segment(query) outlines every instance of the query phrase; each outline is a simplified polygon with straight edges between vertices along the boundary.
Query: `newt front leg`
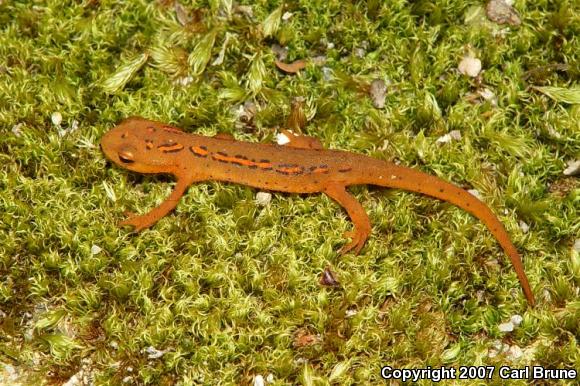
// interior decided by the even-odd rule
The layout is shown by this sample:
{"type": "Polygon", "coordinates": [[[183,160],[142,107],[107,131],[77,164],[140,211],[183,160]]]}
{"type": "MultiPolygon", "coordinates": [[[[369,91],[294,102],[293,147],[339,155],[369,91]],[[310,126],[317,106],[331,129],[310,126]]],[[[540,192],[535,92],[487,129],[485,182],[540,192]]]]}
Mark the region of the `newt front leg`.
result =
{"type": "Polygon", "coordinates": [[[153,225],[159,220],[173,210],[177,205],[179,201],[193,181],[191,179],[183,178],[178,178],[175,188],[169,197],[159,205],[146,214],[132,216],[119,223],[119,226],[129,225],[134,227],[134,231],[138,232],[153,225]]]}

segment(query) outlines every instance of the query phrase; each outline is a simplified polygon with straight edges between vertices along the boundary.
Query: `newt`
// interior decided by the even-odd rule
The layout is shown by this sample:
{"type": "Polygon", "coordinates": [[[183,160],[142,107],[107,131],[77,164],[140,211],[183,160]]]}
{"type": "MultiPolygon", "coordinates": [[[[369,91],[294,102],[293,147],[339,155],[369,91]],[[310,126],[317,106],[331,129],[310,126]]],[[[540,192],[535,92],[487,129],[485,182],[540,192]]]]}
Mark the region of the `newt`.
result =
{"type": "Polygon", "coordinates": [[[179,200],[192,183],[210,180],[242,184],[264,190],[292,193],[325,193],[345,209],[353,224],[353,230],[344,234],[352,240],[341,249],[341,253],[352,251],[356,254],[360,252],[371,232],[371,224],[367,214],[359,202],[346,189],[350,185],[369,184],[415,192],[449,202],[468,212],[484,223],[510,258],[528,302],[533,305],[535,301],[519,254],[503,225],[486,204],[465,190],[439,178],[408,167],[401,166],[360,154],[344,151],[323,149],[321,142],[313,137],[283,131],[290,141],[285,145],[254,143],[238,141],[231,136],[222,134],[210,137],[188,133],[178,128],[146,119],[133,117],[125,120],[102,136],[101,147],[107,158],[121,167],[138,173],[164,173],[173,175],[176,179],[175,189],[166,200],[146,214],[132,216],[121,222],[120,226],[130,225],[138,232],[153,225],[177,206],[179,200]]]}

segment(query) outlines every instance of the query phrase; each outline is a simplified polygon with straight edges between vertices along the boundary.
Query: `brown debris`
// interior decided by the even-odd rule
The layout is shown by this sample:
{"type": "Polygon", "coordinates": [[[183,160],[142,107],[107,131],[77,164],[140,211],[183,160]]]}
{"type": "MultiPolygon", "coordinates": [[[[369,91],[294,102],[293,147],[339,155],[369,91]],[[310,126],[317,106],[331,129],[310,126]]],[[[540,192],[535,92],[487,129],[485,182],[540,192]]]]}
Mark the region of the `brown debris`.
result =
{"type": "Polygon", "coordinates": [[[486,9],[487,17],[492,21],[498,24],[508,24],[514,26],[518,26],[521,24],[521,20],[518,14],[511,5],[507,4],[505,0],[492,0],[487,3],[486,9]]]}
{"type": "Polygon", "coordinates": [[[334,273],[331,271],[330,267],[326,267],[321,276],[319,282],[321,285],[326,286],[336,287],[340,286],[340,284],[336,278],[334,273]]]}
{"type": "Polygon", "coordinates": [[[306,123],[306,116],[303,108],[305,100],[304,97],[294,97],[291,103],[291,111],[286,124],[286,127],[291,130],[300,131],[305,127],[306,123]]]}
{"type": "Polygon", "coordinates": [[[549,192],[559,197],[565,197],[574,190],[580,188],[580,180],[576,178],[567,177],[563,177],[553,182],[549,187],[549,192]]]}
{"type": "Polygon", "coordinates": [[[307,64],[306,60],[299,59],[291,63],[285,63],[278,60],[275,61],[276,66],[282,71],[290,74],[294,74],[301,70],[305,68],[307,64]]]}
{"type": "Polygon", "coordinates": [[[309,333],[306,328],[301,328],[296,332],[293,345],[298,348],[309,346],[316,344],[320,342],[320,337],[316,335],[309,333]]]}

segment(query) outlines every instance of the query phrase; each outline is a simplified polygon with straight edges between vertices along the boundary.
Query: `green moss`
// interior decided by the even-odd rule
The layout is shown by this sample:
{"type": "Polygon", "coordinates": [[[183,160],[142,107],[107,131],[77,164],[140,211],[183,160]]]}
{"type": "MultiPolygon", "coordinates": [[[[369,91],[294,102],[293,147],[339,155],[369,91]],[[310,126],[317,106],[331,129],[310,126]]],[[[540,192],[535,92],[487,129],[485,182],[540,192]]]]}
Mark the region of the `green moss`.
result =
{"type": "Polygon", "coordinates": [[[563,193],[552,188],[562,184],[565,162],[580,155],[579,109],[576,103],[579,19],[574,17],[572,2],[515,2],[523,24],[505,30],[487,21],[480,3],[422,1],[409,3],[317,1],[284,3],[263,1],[248,6],[228,1],[182,2],[187,15],[177,15],[172,1],[35,2],[0,2],[0,311],[0,362],[14,366],[22,383],[46,382],[63,383],[80,371],[92,374],[98,384],[145,384],[252,383],[255,376],[272,374],[275,384],[355,384],[380,381],[380,366],[409,367],[474,364],[578,368],[578,253],[571,248],[580,233],[577,183],[563,193]],[[469,189],[477,189],[502,220],[525,259],[526,270],[540,304],[534,309],[527,307],[511,266],[487,229],[467,213],[444,203],[411,193],[364,187],[351,189],[372,217],[373,233],[360,256],[338,256],[343,233],[352,227],[344,213],[328,197],[275,194],[269,206],[257,206],[254,189],[210,182],[192,186],[175,212],[138,236],[116,226],[126,211],[143,213],[165,198],[173,185],[166,177],[143,177],[111,166],[97,147],[101,135],[121,119],[135,114],[172,123],[192,132],[210,135],[224,131],[246,141],[270,141],[289,116],[291,100],[298,96],[305,97],[306,133],[320,138],[326,147],[350,150],[416,167],[469,189]],[[311,64],[297,75],[286,75],[274,67],[273,43],[288,46],[288,61],[324,55],[325,65],[311,64]],[[481,58],[484,71],[474,80],[458,73],[457,64],[468,51],[481,58]],[[385,109],[375,109],[366,91],[376,77],[388,81],[385,109]],[[521,347],[525,354],[518,362],[503,354],[490,358],[495,340],[521,347]],[[340,288],[320,287],[319,276],[329,266],[339,279],[340,288]],[[510,334],[500,332],[497,326],[520,313],[524,322],[510,334]],[[255,115],[241,119],[235,114],[246,100],[255,104],[255,115]],[[453,129],[461,131],[462,139],[441,145],[435,140],[453,129]],[[486,86],[497,99],[484,102],[475,94],[486,86]],[[51,118],[57,111],[63,118],[58,126],[51,118]],[[519,228],[520,220],[530,227],[526,234],[519,228]]]}

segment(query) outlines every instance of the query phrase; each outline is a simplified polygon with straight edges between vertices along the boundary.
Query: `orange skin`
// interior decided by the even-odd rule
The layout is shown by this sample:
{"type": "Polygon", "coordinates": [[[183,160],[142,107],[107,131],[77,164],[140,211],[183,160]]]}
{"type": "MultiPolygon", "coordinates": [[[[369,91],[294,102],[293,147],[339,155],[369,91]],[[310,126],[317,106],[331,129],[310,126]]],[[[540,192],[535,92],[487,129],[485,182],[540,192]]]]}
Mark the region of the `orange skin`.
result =
{"type": "Polygon", "coordinates": [[[107,158],[123,168],[140,173],[166,173],[174,175],[177,181],[174,191],[163,203],[146,214],[133,216],[123,221],[119,225],[132,225],[137,232],[150,227],[175,208],[180,198],[191,184],[202,181],[213,180],[243,184],[260,189],[293,193],[326,193],[346,210],[354,225],[354,230],[346,234],[352,239],[341,251],[359,253],[371,232],[371,223],[363,207],[345,188],[350,185],[369,184],[421,193],[453,204],[463,209],[482,221],[496,238],[511,260],[528,302],[534,305],[534,297],[525,274],[521,258],[501,222],[485,204],[468,192],[437,177],[409,168],[349,152],[323,149],[320,142],[315,138],[283,132],[291,140],[286,146],[235,141],[230,135],[219,134],[213,137],[208,137],[187,133],[177,128],[141,118],[129,118],[105,134],[101,141],[101,147],[107,158]]]}

